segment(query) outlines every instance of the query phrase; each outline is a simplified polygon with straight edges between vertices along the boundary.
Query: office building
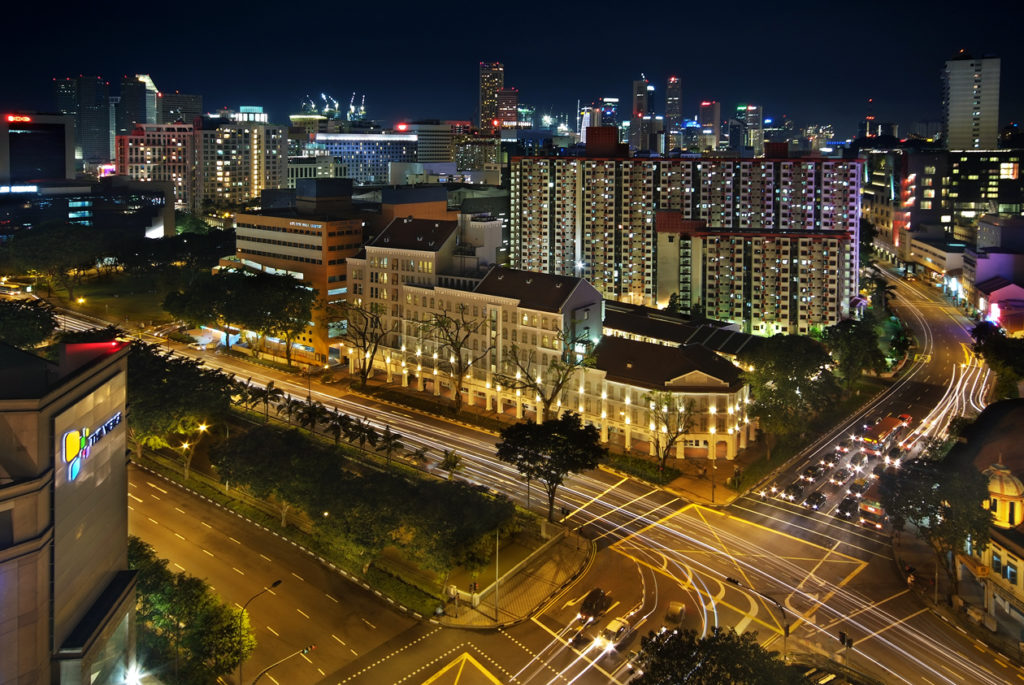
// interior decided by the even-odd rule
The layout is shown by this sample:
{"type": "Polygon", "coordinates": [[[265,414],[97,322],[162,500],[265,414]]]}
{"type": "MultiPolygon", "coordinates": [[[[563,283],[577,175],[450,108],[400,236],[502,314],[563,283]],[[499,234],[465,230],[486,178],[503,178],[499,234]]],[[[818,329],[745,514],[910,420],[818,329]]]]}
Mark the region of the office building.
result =
{"type": "Polygon", "coordinates": [[[719,102],[705,100],[700,103],[697,123],[700,125],[702,138],[702,149],[712,151],[717,151],[721,140],[721,107],[719,102]]]}
{"type": "Polygon", "coordinates": [[[61,345],[56,364],[0,342],[0,516],[0,682],[111,685],[133,681],[135,671],[135,572],[127,568],[128,531],[125,408],[128,343],[112,341],[61,345]]]}
{"type": "Polygon", "coordinates": [[[117,173],[139,181],[168,183],[172,187],[175,207],[180,210],[198,214],[203,209],[203,190],[200,180],[204,174],[201,165],[201,141],[192,124],[179,123],[162,125],[142,125],[135,128],[130,135],[118,136],[116,157],[117,173]]]}
{"type": "Polygon", "coordinates": [[[425,163],[446,162],[455,162],[455,135],[453,123],[445,121],[434,120],[430,121],[418,121],[397,126],[398,131],[417,135],[417,161],[425,163]]]}
{"type": "Polygon", "coordinates": [[[1000,67],[1002,61],[997,57],[974,58],[965,50],[961,50],[952,58],[946,61],[943,76],[944,95],[943,100],[943,138],[948,150],[974,149],[996,149],[998,141],[999,121],[1000,67]]]}
{"type": "Polygon", "coordinates": [[[388,180],[388,166],[390,162],[417,162],[418,138],[415,134],[383,133],[318,133],[315,137],[315,148],[323,154],[340,159],[345,166],[347,177],[352,179],[357,185],[385,184],[388,180]]]}
{"type": "MultiPolygon", "coordinates": [[[[677,287],[659,286],[658,245],[655,222],[655,210],[669,210],[685,221],[702,221],[709,231],[822,232],[847,235],[851,245],[856,245],[859,232],[861,162],[825,159],[657,159],[516,157],[511,164],[511,262],[516,268],[585,278],[607,298],[634,304],[663,306],[677,287]]],[[[856,295],[857,256],[855,247],[847,270],[852,277],[841,281],[841,298],[847,303],[856,295]]]]}
{"type": "Polygon", "coordinates": [[[32,182],[73,178],[75,162],[74,137],[74,117],[70,115],[47,115],[19,113],[0,115],[0,186],[28,184],[32,182]]]}
{"type": "Polygon", "coordinates": [[[67,180],[34,183],[29,185],[0,185],[0,243],[24,230],[50,223],[66,223],[105,230],[116,230],[126,237],[144,237],[157,238],[174,235],[175,229],[173,191],[168,183],[139,182],[120,176],[110,176],[96,182],[67,180]]]}
{"type": "MultiPolygon", "coordinates": [[[[298,179],[296,186],[294,206],[280,209],[265,209],[257,213],[240,213],[236,215],[236,252],[235,257],[221,260],[221,268],[244,268],[292,276],[316,291],[321,303],[344,302],[348,294],[347,258],[354,257],[362,247],[365,216],[353,209],[351,200],[352,184],[351,179],[298,179]]],[[[328,361],[330,332],[323,318],[325,310],[318,306],[311,326],[293,341],[293,351],[304,361],[320,363],[328,361]]],[[[284,357],[284,341],[269,341],[270,349],[284,357]]]]}
{"type": "Polygon", "coordinates": [[[502,62],[479,62],[478,126],[481,130],[492,127],[492,122],[498,118],[498,104],[497,95],[504,87],[504,68],[502,62]]]}
{"type": "MultiPolygon", "coordinates": [[[[743,125],[742,129],[744,138],[742,147],[750,149],[754,156],[764,156],[763,110],[759,105],[741,104],[737,106],[735,119],[743,125]]],[[[732,140],[732,129],[730,129],[730,149],[743,149],[735,146],[732,140]]]]}
{"type": "Polygon", "coordinates": [[[341,178],[345,176],[345,168],[340,159],[328,156],[289,156],[287,170],[287,188],[294,189],[299,179],[333,178],[341,178]]]}
{"type": "Polygon", "coordinates": [[[116,117],[117,135],[126,135],[134,131],[136,125],[143,124],[157,124],[158,101],[158,90],[149,75],[123,76],[120,85],[120,95],[116,117]]]}
{"type": "Polygon", "coordinates": [[[176,91],[172,93],[168,92],[158,93],[158,102],[157,123],[162,124],[185,123],[191,123],[203,114],[203,100],[201,95],[195,94],[186,94],[176,91]]]}
{"type": "Polygon", "coordinates": [[[500,166],[500,139],[496,137],[464,134],[455,137],[454,148],[456,167],[457,171],[486,170],[497,171],[500,166]]]}
{"type": "Polygon", "coordinates": [[[109,93],[109,84],[100,77],[71,77],[63,79],[54,79],[57,113],[74,116],[75,158],[89,164],[107,163],[111,160],[110,98],[109,93]]]}
{"type": "Polygon", "coordinates": [[[510,87],[504,87],[497,92],[497,112],[498,128],[505,129],[517,129],[519,118],[518,112],[519,96],[518,89],[510,87]]]}
{"type": "Polygon", "coordinates": [[[670,76],[667,83],[665,101],[665,126],[670,139],[668,148],[673,149],[681,146],[681,132],[683,125],[682,92],[681,80],[676,76],[670,76]]]}

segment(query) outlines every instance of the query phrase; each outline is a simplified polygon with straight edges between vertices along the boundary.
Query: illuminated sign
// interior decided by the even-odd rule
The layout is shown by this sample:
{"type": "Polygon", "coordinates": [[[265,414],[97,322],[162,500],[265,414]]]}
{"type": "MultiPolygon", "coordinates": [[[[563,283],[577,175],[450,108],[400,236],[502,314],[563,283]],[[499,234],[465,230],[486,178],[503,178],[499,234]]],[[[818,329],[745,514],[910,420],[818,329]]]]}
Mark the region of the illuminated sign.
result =
{"type": "Polygon", "coordinates": [[[38,187],[35,185],[15,185],[9,186],[5,185],[0,187],[0,194],[7,193],[33,193],[38,192],[38,187]]]}
{"type": "Polygon", "coordinates": [[[97,167],[97,173],[100,178],[117,175],[117,169],[116,164],[109,163],[107,164],[99,164],[97,167]]]}
{"type": "Polygon", "coordinates": [[[86,427],[66,432],[63,436],[63,456],[68,469],[68,481],[74,481],[80,473],[82,462],[88,458],[92,447],[119,425],[122,419],[122,412],[117,412],[114,416],[92,432],[86,427]]]}
{"type": "Polygon", "coordinates": [[[30,116],[22,115],[16,115],[10,114],[6,116],[7,122],[12,123],[27,123],[32,121],[32,118],[30,116]]]}
{"type": "Polygon", "coordinates": [[[403,132],[407,130],[408,128],[408,124],[404,123],[400,123],[396,125],[396,129],[403,132]]]}

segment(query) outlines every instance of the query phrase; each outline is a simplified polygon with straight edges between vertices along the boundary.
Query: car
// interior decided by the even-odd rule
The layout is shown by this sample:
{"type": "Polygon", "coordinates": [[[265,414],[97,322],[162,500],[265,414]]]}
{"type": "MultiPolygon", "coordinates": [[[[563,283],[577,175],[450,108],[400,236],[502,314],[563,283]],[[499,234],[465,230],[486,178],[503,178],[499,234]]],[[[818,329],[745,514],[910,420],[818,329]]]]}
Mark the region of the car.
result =
{"type": "Polygon", "coordinates": [[[823,466],[819,464],[812,464],[805,469],[800,476],[800,480],[808,483],[812,483],[822,476],[825,470],[823,466]]]}
{"type": "Polygon", "coordinates": [[[859,499],[863,497],[863,493],[868,489],[868,482],[862,479],[860,479],[851,484],[847,491],[849,496],[859,499]]]}
{"type": "Polygon", "coordinates": [[[630,625],[626,619],[621,617],[611,620],[596,639],[599,644],[603,649],[608,650],[612,649],[622,642],[629,633],[631,629],[630,625]]]}
{"type": "Polygon", "coordinates": [[[835,471],[829,479],[829,484],[833,486],[840,486],[846,483],[853,474],[851,470],[847,468],[842,468],[835,471]]]}
{"type": "Polygon", "coordinates": [[[848,496],[842,500],[835,510],[835,517],[852,520],[853,516],[859,509],[859,502],[857,498],[853,496],[848,496]]]}
{"type": "Polygon", "coordinates": [[[824,494],[816,490],[806,497],[802,503],[805,508],[816,510],[820,509],[824,504],[827,498],[824,494]]]}
{"type": "Polygon", "coordinates": [[[849,452],[852,446],[852,441],[849,439],[842,439],[836,444],[835,449],[836,453],[841,454],[845,454],[849,452]]]}
{"type": "Polygon", "coordinates": [[[855,471],[861,470],[866,467],[869,460],[869,455],[864,452],[859,452],[850,457],[849,463],[850,468],[855,471]]]}
{"type": "Polygon", "coordinates": [[[904,427],[909,426],[913,419],[912,419],[911,415],[905,413],[897,416],[897,419],[902,423],[904,427]]]}
{"type": "Polygon", "coordinates": [[[606,612],[610,607],[612,603],[612,598],[610,594],[599,588],[594,588],[586,595],[581,603],[577,619],[585,625],[594,621],[606,612]]]}
{"type": "Polygon", "coordinates": [[[798,480],[790,485],[780,493],[779,497],[787,501],[794,502],[798,501],[802,496],[804,485],[801,481],[798,480]]]}
{"type": "Polygon", "coordinates": [[[762,500],[764,500],[770,497],[774,497],[778,496],[779,490],[778,486],[775,484],[773,484],[769,487],[764,488],[758,493],[762,500]]]}
{"type": "Polygon", "coordinates": [[[822,457],[819,463],[825,470],[829,470],[838,466],[841,460],[841,455],[838,453],[834,453],[830,454],[827,454],[822,457]]]}
{"type": "Polygon", "coordinates": [[[917,281],[916,275],[912,273],[909,273],[904,276],[905,280],[913,282],[912,281],[917,281]]]}

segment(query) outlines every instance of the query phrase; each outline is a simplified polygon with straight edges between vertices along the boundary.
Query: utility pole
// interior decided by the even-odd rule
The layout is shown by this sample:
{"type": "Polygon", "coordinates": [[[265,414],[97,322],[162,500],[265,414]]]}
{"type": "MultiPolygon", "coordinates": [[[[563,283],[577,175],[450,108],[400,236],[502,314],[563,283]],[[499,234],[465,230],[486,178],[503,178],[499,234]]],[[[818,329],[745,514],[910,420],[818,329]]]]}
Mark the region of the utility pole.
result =
{"type": "Polygon", "coordinates": [[[495,618],[496,622],[500,622],[499,609],[499,554],[500,532],[500,527],[496,531],[495,562],[495,587],[494,591],[495,611],[495,618]]]}

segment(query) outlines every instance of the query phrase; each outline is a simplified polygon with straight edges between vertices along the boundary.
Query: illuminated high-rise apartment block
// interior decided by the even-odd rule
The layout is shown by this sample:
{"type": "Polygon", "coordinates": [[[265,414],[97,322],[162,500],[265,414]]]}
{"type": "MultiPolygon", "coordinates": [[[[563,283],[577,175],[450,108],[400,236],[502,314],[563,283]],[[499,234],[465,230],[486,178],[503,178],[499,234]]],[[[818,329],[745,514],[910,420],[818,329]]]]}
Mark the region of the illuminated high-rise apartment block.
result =
{"type": "Polygon", "coordinates": [[[944,113],[943,130],[946,148],[951,150],[974,149],[995,149],[997,145],[999,118],[1000,69],[1001,61],[998,57],[973,58],[970,53],[963,50],[945,63],[944,78],[944,113]]]}
{"type": "Polygon", "coordinates": [[[478,124],[479,128],[491,127],[494,120],[498,119],[498,92],[504,88],[504,68],[502,62],[479,62],[479,87],[478,110],[479,115],[478,124]]]}

